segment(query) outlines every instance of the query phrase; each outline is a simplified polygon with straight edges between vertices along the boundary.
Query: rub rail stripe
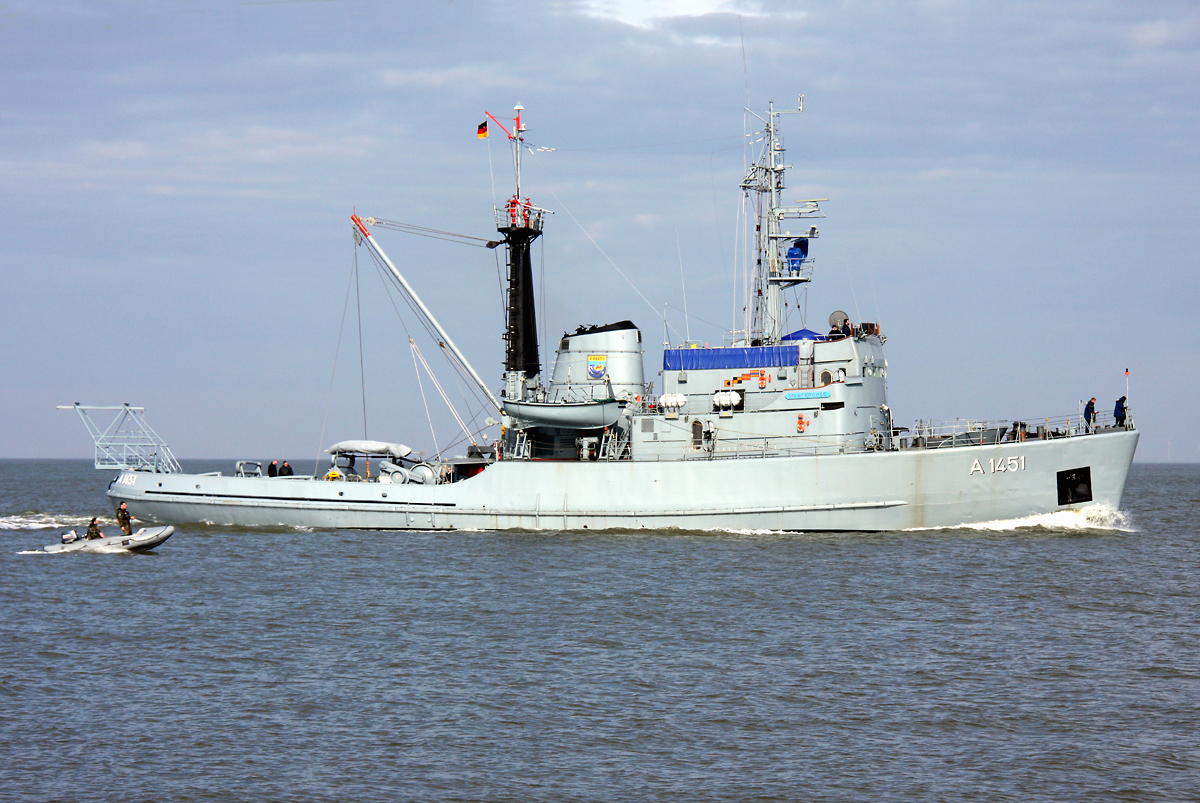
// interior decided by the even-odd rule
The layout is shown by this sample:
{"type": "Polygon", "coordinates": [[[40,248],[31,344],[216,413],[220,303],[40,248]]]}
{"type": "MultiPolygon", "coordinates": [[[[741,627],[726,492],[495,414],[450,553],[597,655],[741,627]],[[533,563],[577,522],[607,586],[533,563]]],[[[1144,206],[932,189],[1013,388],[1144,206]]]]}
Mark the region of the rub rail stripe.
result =
{"type": "MultiPolygon", "coordinates": [[[[587,510],[550,512],[534,510],[473,509],[465,508],[457,511],[462,515],[517,516],[531,516],[603,518],[658,518],[664,516],[687,516],[736,515],[750,513],[787,513],[889,508],[909,505],[905,500],[888,500],[873,502],[838,503],[817,505],[777,506],[746,508],[669,510],[651,512],[645,511],[591,511],[587,510]]],[[[145,495],[203,498],[225,498],[243,500],[250,502],[271,501],[337,505],[340,511],[350,505],[363,504],[457,508],[457,503],[406,502],[397,500],[300,499],[293,497],[271,497],[219,494],[178,493],[162,491],[146,491],[145,495]]]]}
{"type": "MultiPolygon", "coordinates": [[[[233,499],[253,501],[305,502],[310,503],[343,504],[367,504],[442,507],[457,507],[456,503],[421,502],[397,500],[347,499],[343,498],[333,499],[318,499],[291,497],[265,496],[167,491],[148,490],[143,492],[143,496],[159,496],[233,499]]],[[[137,496],[127,496],[115,495],[122,499],[137,499],[137,496]]]]}

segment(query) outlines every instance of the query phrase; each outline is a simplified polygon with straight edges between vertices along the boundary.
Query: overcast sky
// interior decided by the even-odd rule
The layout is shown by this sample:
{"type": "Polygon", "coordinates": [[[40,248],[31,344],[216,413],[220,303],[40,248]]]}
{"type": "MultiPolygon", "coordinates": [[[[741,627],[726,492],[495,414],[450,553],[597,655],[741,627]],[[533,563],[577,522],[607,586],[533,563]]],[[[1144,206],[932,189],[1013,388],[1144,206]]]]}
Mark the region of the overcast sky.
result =
{"type": "MultiPolygon", "coordinates": [[[[525,194],[553,212],[534,258],[550,347],[566,328],[632,318],[645,332],[647,378],[659,382],[664,307],[671,327],[685,332],[682,284],[686,286],[692,338],[719,344],[738,307],[731,282],[747,105],[758,111],[805,96],[804,114],[783,118],[791,198],[824,198],[814,284],[788,321],[822,327],[834,308],[881,324],[888,338],[889,390],[896,418],[1039,418],[1070,413],[1092,395],[1109,411],[1131,369],[1131,406],[1142,434],[1139,461],[1200,460],[1200,435],[1191,420],[1200,393],[1198,235],[1200,10],[1184,2],[568,2],[381,3],[364,0],[225,2],[0,2],[0,239],[3,357],[1,457],[84,457],[92,447],[80,422],[55,404],[146,405],[149,420],[181,458],[312,458],[332,441],[364,435],[362,386],[366,389],[366,435],[429,450],[433,443],[406,336],[410,331],[433,366],[445,366],[406,310],[399,318],[371,262],[361,254],[356,304],[350,212],[486,237],[513,179],[505,141],[474,136],[486,110],[503,119],[521,102],[531,143],[557,149],[525,158],[525,194]],[[359,306],[364,346],[359,376],[359,306]]],[[[503,354],[498,252],[378,230],[379,241],[488,381],[499,388],[503,354]]],[[[427,378],[423,385],[441,444],[457,436],[427,378]]]]}

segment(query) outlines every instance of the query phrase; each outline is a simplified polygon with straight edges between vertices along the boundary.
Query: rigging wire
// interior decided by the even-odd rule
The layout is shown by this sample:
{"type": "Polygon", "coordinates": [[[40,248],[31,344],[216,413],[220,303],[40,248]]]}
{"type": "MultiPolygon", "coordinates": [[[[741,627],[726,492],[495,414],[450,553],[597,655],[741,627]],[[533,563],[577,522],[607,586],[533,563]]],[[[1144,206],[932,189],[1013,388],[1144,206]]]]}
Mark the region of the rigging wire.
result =
{"type": "MultiPolygon", "coordinates": [[[[405,318],[398,307],[388,284],[390,278],[393,287],[397,286],[394,278],[376,259],[376,264],[379,269],[378,274],[386,296],[403,328],[412,348],[416,348],[414,341],[405,318]]],[[[429,424],[434,441],[435,448],[440,455],[441,451],[438,446],[432,420],[425,397],[419,371],[416,368],[416,357],[414,357],[414,370],[417,374],[418,383],[427,415],[427,423],[429,424]]],[[[451,409],[452,416],[459,420],[461,426],[461,420],[443,391],[442,395],[443,399],[451,409]]],[[[436,378],[422,355],[421,362],[425,364],[426,370],[437,385],[436,378]]],[[[483,408],[481,407],[472,414],[471,419],[472,424],[475,424],[479,414],[483,408]]],[[[459,386],[460,390],[460,395],[464,395],[464,402],[470,408],[470,404],[465,400],[465,394],[461,394],[461,386],[459,386]]],[[[458,377],[456,372],[455,374],[456,386],[458,383],[458,377]]]]}
{"type": "Polygon", "coordinates": [[[739,199],[735,214],[732,250],[732,274],[731,299],[732,303],[731,310],[732,319],[729,329],[732,333],[738,329],[738,299],[745,296],[739,294],[739,261],[744,262],[744,256],[739,245],[741,241],[745,206],[745,197],[739,199]]]}
{"type": "Polygon", "coordinates": [[[502,310],[506,309],[507,305],[505,295],[504,280],[500,258],[500,253],[497,249],[494,253],[496,265],[500,304],[502,310]]]}
{"type": "Polygon", "coordinates": [[[374,226],[405,233],[478,247],[489,248],[494,248],[500,243],[486,238],[482,238],[395,221],[374,218],[370,218],[366,221],[374,226]]]}
{"type": "Polygon", "coordinates": [[[684,275],[684,269],[681,245],[679,236],[678,225],[675,229],[677,243],[677,247],[681,280],[681,287],[684,305],[685,325],[685,340],[690,343],[690,317],[687,311],[687,304],[686,287],[684,275]]]}
{"type": "Polygon", "coordinates": [[[725,258],[722,225],[722,219],[719,212],[718,199],[715,177],[715,165],[712,152],[709,156],[710,177],[714,214],[714,225],[717,234],[716,239],[719,244],[720,252],[720,264],[724,267],[726,280],[730,282],[730,292],[736,292],[736,279],[731,279],[729,272],[729,264],[725,262],[725,258]]]}
{"type": "Polygon", "coordinates": [[[748,76],[748,70],[742,20],[740,13],[738,17],[739,25],[739,37],[741,45],[742,56],[745,87],[746,107],[749,108],[750,94],[748,76]]]}
{"type": "Polygon", "coordinates": [[[874,303],[876,308],[876,321],[879,326],[882,327],[882,317],[880,313],[876,291],[876,286],[873,280],[873,275],[868,274],[868,278],[870,281],[874,303]]]}
{"type": "MultiPolygon", "coordinates": [[[[405,296],[395,279],[377,259],[376,264],[381,283],[384,289],[384,293],[392,307],[413,349],[417,349],[406,320],[400,311],[393,296],[392,287],[401,290],[400,295],[405,296]],[[391,287],[387,284],[390,279],[391,287]]],[[[472,439],[477,435],[482,435],[482,428],[477,428],[477,432],[471,433],[463,424],[462,420],[448,398],[446,393],[442,389],[435,375],[418,348],[418,355],[422,363],[441,394],[451,413],[472,439]]],[[[459,390],[464,404],[468,409],[472,409],[471,401],[467,399],[459,380],[459,374],[458,370],[453,370],[452,375],[459,390]]],[[[472,425],[477,425],[478,416],[486,407],[486,402],[480,403],[477,397],[475,401],[477,405],[470,417],[472,425]]],[[[426,402],[427,421],[433,431],[433,422],[426,402]]],[[[423,384],[419,386],[424,400],[423,384]]],[[[437,446],[436,435],[434,435],[435,449],[437,446]]],[[[419,320],[423,317],[418,315],[419,320]]],[[[419,371],[418,380],[420,385],[419,371]]]]}
{"type": "Polygon", "coordinates": [[[357,321],[360,364],[360,383],[363,419],[363,438],[368,440],[367,412],[366,408],[365,375],[363,351],[361,305],[360,287],[357,254],[357,248],[354,252],[354,284],[355,288],[357,321]]]}
{"type": "Polygon", "coordinates": [[[413,339],[409,337],[410,348],[424,367],[436,389],[449,409],[453,417],[467,437],[477,446],[474,436],[451,402],[431,368],[413,339]]]}
{"type": "MultiPolygon", "coordinates": [[[[743,254],[743,296],[746,306],[744,310],[744,338],[749,345],[750,339],[750,287],[748,277],[749,268],[748,239],[749,221],[745,201],[749,198],[744,191],[742,207],[743,245],[741,253],[743,254]]],[[[738,15],[739,28],[739,39],[741,48],[745,89],[745,111],[743,117],[743,136],[748,144],[743,150],[743,175],[748,166],[746,157],[749,151],[750,140],[748,111],[750,106],[750,94],[742,15],[738,15]]]]}
{"type": "Polygon", "coordinates": [[[857,299],[855,287],[851,270],[847,266],[846,275],[849,281],[852,293],[852,298],[854,302],[856,317],[857,315],[857,320],[861,322],[863,320],[857,299]]]}
{"type": "MultiPolygon", "coordinates": [[[[714,142],[722,142],[741,138],[737,135],[724,136],[692,140],[676,140],[658,143],[648,143],[626,146],[618,146],[599,148],[556,148],[555,150],[561,153],[580,153],[625,152],[648,152],[643,149],[660,148],[672,148],[685,145],[703,144],[714,142]]],[[[736,146],[728,146],[707,152],[713,153],[731,149],[736,146]]],[[[697,151],[693,151],[686,155],[697,154],[697,151]]]]}
{"type": "Polygon", "coordinates": [[[684,313],[688,317],[714,327],[724,332],[725,328],[723,325],[712,322],[700,317],[700,316],[690,313],[685,310],[671,304],[666,304],[667,307],[684,313]]]}
{"type": "Polygon", "coordinates": [[[545,303],[546,294],[545,283],[545,265],[544,242],[544,238],[539,238],[539,278],[541,301],[540,305],[541,313],[540,317],[542,333],[542,344],[543,348],[548,350],[547,327],[547,313],[545,303]]]}
{"type": "Polygon", "coordinates": [[[327,398],[317,452],[317,457],[314,463],[313,477],[318,476],[320,468],[322,445],[324,441],[324,434],[326,429],[329,410],[331,405],[332,394],[340,348],[348,305],[350,290],[357,272],[357,246],[355,246],[354,258],[355,262],[355,267],[348,282],[341,321],[339,330],[329,388],[327,394],[327,398]]]}
{"type": "Polygon", "coordinates": [[[437,438],[435,430],[424,391],[419,368],[417,364],[417,353],[414,342],[410,335],[409,339],[414,365],[414,372],[416,376],[427,418],[429,424],[437,458],[441,460],[441,450],[437,442],[437,438]]]}
{"type": "Polygon", "coordinates": [[[494,208],[498,206],[495,184],[494,172],[492,158],[491,140],[489,136],[487,139],[487,149],[489,165],[489,175],[491,183],[493,202],[494,208]]]}
{"type": "MultiPolygon", "coordinates": [[[[398,281],[384,265],[372,249],[368,249],[382,279],[391,285],[409,308],[432,341],[438,344],[439,348],[455,376],[455,381],[465,404],[469,410],[474,407],[475,412],[471,416],[472,423],[475,423],[479,415],[490,403],[485,399],[481,399],[473,382],[469,383],[466,392],[459,380],[467,373],[465,368],[445,345],[433,327],[415,305],[411,298],[398,281]],[[468,390],[475,401],[474,406],[466,397],[468,390]]],[[[399,311],[392,299],[393,306],[399,315],[399,311]]]]}
{"type": "Polygon", "coordinates": [[[585,235],[600,252],[608,262],[650,308],[656,317],[660,317],[678,336],[683,336],[667,322],[665,316],[660,314],[654,306],[639,289],[608,255],[554,192],[550,190],[551,194],[563,209],[572,219],[585,235]]]}

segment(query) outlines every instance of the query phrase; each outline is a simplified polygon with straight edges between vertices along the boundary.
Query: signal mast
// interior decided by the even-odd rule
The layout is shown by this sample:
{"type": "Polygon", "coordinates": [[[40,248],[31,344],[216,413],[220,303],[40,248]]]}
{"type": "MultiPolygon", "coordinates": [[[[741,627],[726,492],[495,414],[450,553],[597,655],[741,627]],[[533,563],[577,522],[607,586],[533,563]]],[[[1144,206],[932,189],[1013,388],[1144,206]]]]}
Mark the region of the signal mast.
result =
{"type": "Polygon", "coordinates": [[[759,160],[749,168],[740,186],[748,198],[753,192],[756,209],[755,244],[756,257],[753,297],[747,311],[750,316],[745,329],[746,345],[779,345],[783,337],[783,290],[812,280],[812,259],[808,257],[809,241],[819,236],[815,225],[792,232],[787,220],[805,220],[824,217],[818,202],[828,199],[799,200],[788,206],[783,200],[785,171],[791,166],[783,162],[784,148],[777,119],[780,114],[803,113],[803,98],[801,94],[796,109],[776,110],[771,100],[766,120],[750,110],[745,111],[766,124],[764,132],[764,149],[759,160]]]}
{"type": "MultiPolygon", "coordinates": [[[[535,297],[530,254],[532,242],[542,234],[543,218],[548,211],[534,205],[521,195],[521,149],[525,147],[524,134],[527,128],[520,118],[524,107],[518,103],[514,108],[513,131],[509,131],[492,113],[484,112],[507,136],[511,144],[515,174],[515,192],[502,208],[495,208],[497,230],[502,236],[507,249],[508,285],[505,334],[506,348],[503,398],[513,401],[532,399],[540,388],[540,362],[536,328],[535,297]]],[[[481,128],[481,136],[486,136],[486,123],[481,128]]]]}

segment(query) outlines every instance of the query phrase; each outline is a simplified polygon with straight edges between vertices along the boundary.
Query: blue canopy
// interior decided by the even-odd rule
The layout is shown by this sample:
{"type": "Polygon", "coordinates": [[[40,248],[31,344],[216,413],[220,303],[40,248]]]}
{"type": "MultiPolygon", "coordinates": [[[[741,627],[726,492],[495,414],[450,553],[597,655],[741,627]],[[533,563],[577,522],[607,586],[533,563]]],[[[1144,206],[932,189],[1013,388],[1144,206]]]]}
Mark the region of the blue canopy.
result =
{"type": "Polygon", "coordinates": [[[808,340],[821,341],[828,340],[827,336],[806,328],[802,328],[798,330],[783,336],[782,340],[787,341],[808,340]]]}
{"type": "Polygon", "coordinates": [[[664,349],[663,370],[733,369],[777,367],[796,365],[799,359],[799,347],[795,345],[788,346],[744,347],[723,347],[708,349],[664,349]]]}

